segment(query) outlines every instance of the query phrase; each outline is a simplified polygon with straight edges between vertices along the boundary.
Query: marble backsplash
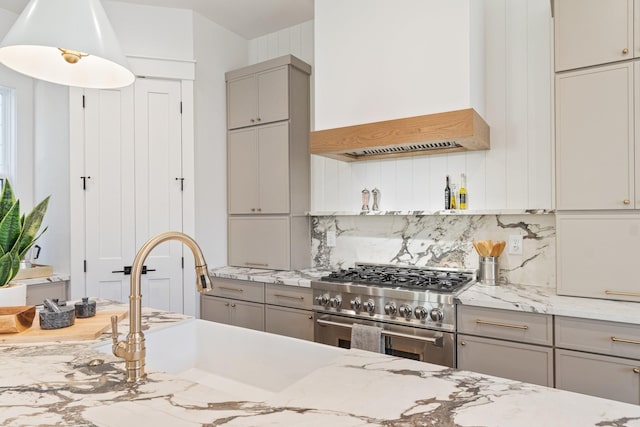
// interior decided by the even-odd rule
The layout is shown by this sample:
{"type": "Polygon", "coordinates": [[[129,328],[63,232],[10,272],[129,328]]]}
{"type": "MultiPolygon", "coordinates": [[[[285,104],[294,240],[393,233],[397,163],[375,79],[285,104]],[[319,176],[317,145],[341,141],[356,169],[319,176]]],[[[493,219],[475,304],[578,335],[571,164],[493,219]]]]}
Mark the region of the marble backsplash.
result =
{"type": "Polygon", "coordinates": [[[556,287],[555,262],[556,249],[555,240],[555,215],[549,213],[537,214],[463,215],[448,214],[444,215],[350,215],[331,214],[312,216],[312,267],[320,269],[330,269],[347,268],[358,262],[466,268],[477,269],[479,265],[479,258],[472,244],[474,240],[508,240],[510,235],[521,235],[523,239],[523,255],[511,255],[506,249],[499,258],[499,282],[552,287],[556,287]],[[327,243],[327,232],[335,232],[335,246],[330,247],[327,243]]]}

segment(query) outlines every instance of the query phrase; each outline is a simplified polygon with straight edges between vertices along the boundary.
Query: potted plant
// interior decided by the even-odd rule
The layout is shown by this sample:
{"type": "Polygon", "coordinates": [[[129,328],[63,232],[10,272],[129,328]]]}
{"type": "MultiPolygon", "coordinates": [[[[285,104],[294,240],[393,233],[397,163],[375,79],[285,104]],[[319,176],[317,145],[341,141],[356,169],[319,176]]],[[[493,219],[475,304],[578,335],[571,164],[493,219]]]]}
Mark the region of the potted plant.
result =
{"type": "Polygon", "coordinates": [[[48,206],[49,196],[36,205],[27,215],[21,214],[19,200],[16,201],[12,188],[8,179],[4,179],[0,199],[0,306],[26,305],[26,286],[14,286],[9,284],[19,271],[21,259],[46,229],[38,234],[40,227],[48,206]]]}

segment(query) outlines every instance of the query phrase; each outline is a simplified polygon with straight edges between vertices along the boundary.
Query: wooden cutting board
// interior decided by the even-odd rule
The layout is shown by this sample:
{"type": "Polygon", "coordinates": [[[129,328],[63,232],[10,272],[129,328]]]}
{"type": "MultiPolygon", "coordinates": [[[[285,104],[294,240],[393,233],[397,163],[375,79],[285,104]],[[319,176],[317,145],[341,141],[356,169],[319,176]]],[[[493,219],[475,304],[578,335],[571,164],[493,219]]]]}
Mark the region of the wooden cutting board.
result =
{"type": "Polygon", "coordinates": [[[112,315],[117,315],[119,321],[125,318],[128,312],[126,311],[106,311],[102,312],[98,311],[95,316],[88,318],[76,318],[74,325],[64,328],[49,330],[44,330],[40,328],[38,314],[35,318],[31,327],[21,332],[8,334],[0,334],[0,344],[27,343],[31,343],[55,341],[66,341],[93,340],[97,338],[105,331],[111,327],[110,319],[112,315]]]}

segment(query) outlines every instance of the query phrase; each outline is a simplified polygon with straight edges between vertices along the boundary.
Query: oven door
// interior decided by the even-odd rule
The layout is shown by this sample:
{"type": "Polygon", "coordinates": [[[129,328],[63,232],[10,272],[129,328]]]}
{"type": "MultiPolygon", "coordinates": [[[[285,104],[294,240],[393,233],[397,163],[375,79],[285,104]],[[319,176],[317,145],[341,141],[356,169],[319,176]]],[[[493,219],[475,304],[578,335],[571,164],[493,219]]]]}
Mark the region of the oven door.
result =
{"type": "Polygon", "coordinates": [[[350,348],[352,324],[360,324],[381,327],[385,345],[385,353],[389,355],[406,358],[450,367],[454,367],[455,356],[454,333],[436,331],[375,321],[370,321],[344,316],[314,312],[314,341],[342,348],[350,348]]]}

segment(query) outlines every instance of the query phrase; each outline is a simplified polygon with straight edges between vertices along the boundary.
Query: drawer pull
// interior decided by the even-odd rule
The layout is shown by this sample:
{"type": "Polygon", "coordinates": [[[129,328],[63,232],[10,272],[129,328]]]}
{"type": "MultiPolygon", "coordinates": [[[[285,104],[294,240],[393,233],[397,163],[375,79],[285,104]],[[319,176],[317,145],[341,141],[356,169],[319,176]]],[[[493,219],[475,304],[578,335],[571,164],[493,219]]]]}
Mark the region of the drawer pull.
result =
{"type": "Polygon", "coordinates": [[[488,325],[495,326],[511,328],[520,329],[526,330],[529,327],[526,325],[521,325],[504,323],[496,322],[485,321],[480,319],[476,319],[476,324],[488,325]]]}
{"type": "Polygon", "coordinates": [[[299,300],[303,301],[305,297],[301,296],[292,296],[281,294],[274,294],[274,297],[286,298],[291,299],[299,300]]]}
{"type": "Polygon", "coordinates": [[[640,345],[640,341],[636,340],[625,339],[623,338],[618,338],[614,336],[612,336],[610,341],[617,342],[640,345]]]}
{"type": "Polygon", "coordinates": [[[625,296],[636,297],[640,298],[640,293],[636,293],[630,292],[619,291],[605,290],[604,294],[611,295],[625,296]]]}
{"type": "Polygon", "coordinates": [[[248,266],[264,267],[268,267],[269,264],[267,263],[261,263],[245,262],[244,264],[248,266]]]}
{"type": "Polygon", "coordinates": [[[637,374],[640,373],[640,369],[636,368],[631,369],[633,370],[633,372],[637,374]]]}
{"type": "Polygon", "coordinates": [[[236,292],[242,292],[245,290],[238,288],[233,288],[221,286],[217,287],[222,290],[224,290],[236,292]]]}
{"type": "Polygon", "coordinates": [[[461,346],[465,346],[466,345],[466,341],[461,341],[461,346]]]}

